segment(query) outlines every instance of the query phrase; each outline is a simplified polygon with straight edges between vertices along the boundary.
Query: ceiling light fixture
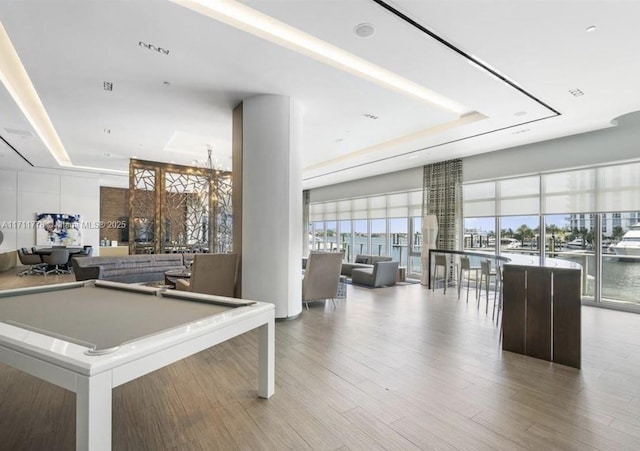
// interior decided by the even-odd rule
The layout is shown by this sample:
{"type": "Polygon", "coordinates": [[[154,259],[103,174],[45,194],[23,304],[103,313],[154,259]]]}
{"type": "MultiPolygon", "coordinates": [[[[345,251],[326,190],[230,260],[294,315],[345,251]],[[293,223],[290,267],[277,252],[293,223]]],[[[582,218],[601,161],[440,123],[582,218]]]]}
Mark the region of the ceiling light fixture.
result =
{"type": "Polygon", "coordinates": [[[592,32],[596,30],[598,28],[594,25],[590,25],[592,26],[587,27],[585,31],[588,32],[592,32]]]}
{"type": "Polygon", "coordinates": [[[18,106],[40,138],[61,167],[72,165],[71,161],[24,67],[3,25],[0,22],[0,79],[18,106]]]}
{"type": "Polygon", "coordinates": [[[444,110],[455,113],[459,116],[469,112],[468,108],[438,93],[346,51],[236,1],[230,0],[171,0],[177,4],[211,18],[312,58],[329,65],[385,87],[419,99],[444,110]]]}
{"type": "Polygon", "coordinates": [[[375,28],[372,24],[366,23],[361,23],[354,28],[354,31],[357,36],[362,38],[366,38],[371,36],[376,33],[375,32],[375,28]]]}
{"type": "Polygon", "coordinates": [[[95,167],[91,166],[87,166],[71,165],[68,169],[86,170],[90,171],[94,171],[102,173],[110,173],[117,174],[126,175],[130,174],[128,170],[122,170],[103,168],[95,167]]]}

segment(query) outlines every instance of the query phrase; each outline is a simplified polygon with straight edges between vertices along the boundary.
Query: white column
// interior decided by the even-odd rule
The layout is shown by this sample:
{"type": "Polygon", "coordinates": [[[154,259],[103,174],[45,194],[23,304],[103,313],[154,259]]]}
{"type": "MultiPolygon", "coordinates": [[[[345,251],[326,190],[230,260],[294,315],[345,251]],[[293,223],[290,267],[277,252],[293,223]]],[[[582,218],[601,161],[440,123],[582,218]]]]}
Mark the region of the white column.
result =
{"type": "Polygon", "coordinates": [[[274,95],[260,95],[243,101],[242,112],[242,298],[275,303],[275,318],[288,318],[298,315],[301,311],[302,205],[302,173],[301,158],[302,114],[298,105],[289,97],[274,95]]]}

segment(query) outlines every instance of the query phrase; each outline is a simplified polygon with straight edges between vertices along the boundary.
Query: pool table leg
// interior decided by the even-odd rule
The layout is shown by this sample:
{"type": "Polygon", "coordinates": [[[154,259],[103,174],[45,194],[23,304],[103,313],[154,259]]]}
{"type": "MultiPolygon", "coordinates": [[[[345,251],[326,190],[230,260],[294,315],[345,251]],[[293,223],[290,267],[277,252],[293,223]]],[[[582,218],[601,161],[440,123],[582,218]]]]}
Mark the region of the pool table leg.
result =
{"type": "Polygon", "coordinates": [[[258,395],[263,398],[268,398],[272,396],[274,392],[274,378],[275,356],[274,347],[275,349],[275,324],[273,316],[267,323],[258,328],[259,342],[259,380],[258,395]]]}
{"type": "Polygon", "coordinates": [[[76,450],[96,451],[111,450],[112,434],[111,426],[112,418],[112,381],[111,372],[109,371],[90,377],[77,375],[76,382],[76,450]]]}

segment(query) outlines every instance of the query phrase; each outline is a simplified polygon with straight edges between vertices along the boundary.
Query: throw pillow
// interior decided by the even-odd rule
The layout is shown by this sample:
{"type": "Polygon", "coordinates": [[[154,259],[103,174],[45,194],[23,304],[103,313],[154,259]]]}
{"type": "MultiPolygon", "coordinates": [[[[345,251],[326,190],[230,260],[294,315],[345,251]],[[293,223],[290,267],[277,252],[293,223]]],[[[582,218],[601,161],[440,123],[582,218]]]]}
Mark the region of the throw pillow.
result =
{"type": "Polygon", "coordinates": [[[355,263],[366,264],[367,264],[368,260],[368,258],[366,257],[365,257],[360,256],[356,257],[355,263]]]}

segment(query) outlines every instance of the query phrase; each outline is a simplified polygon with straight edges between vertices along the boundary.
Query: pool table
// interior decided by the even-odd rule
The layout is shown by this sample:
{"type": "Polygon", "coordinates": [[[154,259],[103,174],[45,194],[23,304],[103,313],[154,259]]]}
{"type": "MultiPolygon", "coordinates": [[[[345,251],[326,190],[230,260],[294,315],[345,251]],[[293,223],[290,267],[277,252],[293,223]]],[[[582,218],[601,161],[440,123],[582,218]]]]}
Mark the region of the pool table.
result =
{"type": "Polygon", "coordinates": [[[259,341],[258,364],[259,373],[258,396],[268,398],[274,393],[274,304],[104,281],[86,281],[31,288],[0,291],[0,362],[18,369],[76,393],[76,450],[111,450],[112,389],[127,382],[251,330],[258,329],[259,341]]]}

